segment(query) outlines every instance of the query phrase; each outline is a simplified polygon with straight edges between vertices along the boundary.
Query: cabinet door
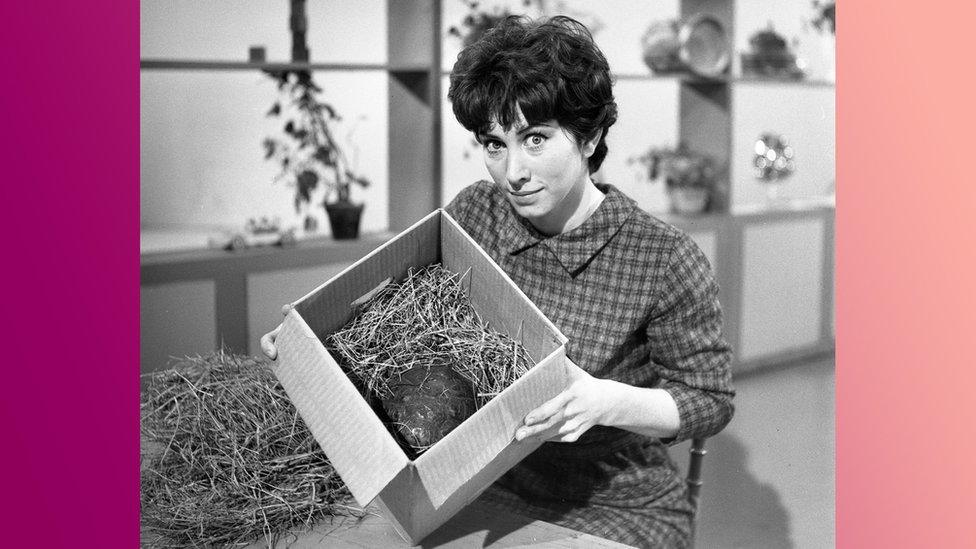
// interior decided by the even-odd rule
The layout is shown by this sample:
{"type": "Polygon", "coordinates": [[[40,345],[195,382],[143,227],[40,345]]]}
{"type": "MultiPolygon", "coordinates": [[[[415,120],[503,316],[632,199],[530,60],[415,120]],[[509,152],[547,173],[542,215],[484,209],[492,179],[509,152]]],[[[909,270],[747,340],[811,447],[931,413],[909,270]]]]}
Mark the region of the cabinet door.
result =
{"type": "Polygon", "coordinates": [[[344,262],[300,269],[286,270],[252,274],[248,276],[248,349],[251,354],[261,355],[260,337],[278,325],[282,319],[280,312],[282,305],[296,301],[333,277],[351,264],[344,262]]]}
{"type": "Polygon", "coordinates": [[[742,363],[814,347],[821,343],[823,316],[826,312],[825,301],[825,219],[821,217],[802,218],[749,223],[743,228],[741,308],[738,357],[742,363]]]}
{"type": "Polygon", "coordinates": [[[215,287],[213,280],[177,282],[142,287],[140,291],[140,367],[142,374],[165,369],[173,357],[206,354],[214,350],[216,342],[215,287]]]}

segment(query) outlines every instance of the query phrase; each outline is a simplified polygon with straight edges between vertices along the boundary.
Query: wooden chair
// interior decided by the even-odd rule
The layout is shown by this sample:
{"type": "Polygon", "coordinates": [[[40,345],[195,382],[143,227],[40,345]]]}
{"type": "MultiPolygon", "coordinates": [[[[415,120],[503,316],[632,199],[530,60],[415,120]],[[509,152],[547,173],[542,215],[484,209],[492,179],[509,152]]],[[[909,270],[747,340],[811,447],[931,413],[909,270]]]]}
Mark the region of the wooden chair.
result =
{"type": "Polygon", "coordinates": [[[688,499],[694,509],[697,511],[700,490],[703,483],[701,479],[701,472],[703,460],[706,453],[705,446],[706,438],[695,438],[692,441],[689,451],[690,456],[687,476],[686,481],[688,488],[688,499]]]}

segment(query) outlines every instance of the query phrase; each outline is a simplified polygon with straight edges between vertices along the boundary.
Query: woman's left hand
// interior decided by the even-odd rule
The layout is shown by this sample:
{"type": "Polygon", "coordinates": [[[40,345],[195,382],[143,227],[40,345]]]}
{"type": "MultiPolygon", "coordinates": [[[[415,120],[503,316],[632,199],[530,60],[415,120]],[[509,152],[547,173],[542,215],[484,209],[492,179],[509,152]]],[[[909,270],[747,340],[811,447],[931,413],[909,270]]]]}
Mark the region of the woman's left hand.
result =
{"type": "Polygon", "coordinates": [[[524,424],[516,430],[515,438],[518,442],[532,436],[544,441],[575,442],[584,433],[595,425],[602,424],[613,403],[607,385],[607,381],[585,374],[570,385],[566,390],[527,414],[524,424]]]}

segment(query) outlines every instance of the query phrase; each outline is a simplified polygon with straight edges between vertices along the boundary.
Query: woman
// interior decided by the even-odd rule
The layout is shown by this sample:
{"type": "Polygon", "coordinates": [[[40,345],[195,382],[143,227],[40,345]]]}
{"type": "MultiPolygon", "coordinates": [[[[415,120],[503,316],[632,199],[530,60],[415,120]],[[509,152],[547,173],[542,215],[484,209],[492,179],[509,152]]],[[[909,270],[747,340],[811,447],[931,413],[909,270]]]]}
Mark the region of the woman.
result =
{"type": "MultiPolygon", "coordinates": [[[[615,187],[591,180],[607,153],[607,131],[617,119],[608,64],[584,25],[564,16],[537,23],[512,16],[460,53],[451,75],[449,94],[457,120],[481,143],[492,182],[479,182],[465,189],[445,208],[568,338],[567,356],[589,374],[529,414],[514,436],[519,441],[534,437],[548,442],[502,477],[482,496],[519,513],[632,545],[652,547],[690,547],[694,520],[684,484],[666,451],[666,444],[715,434],[727,424],[733,414],[729,347],[722,336],[717,290],[706,258],[688,236],[645,213],[615,187]]],[[[274,357],[273,332],[261,340],[267,354],[274,357]]]]}

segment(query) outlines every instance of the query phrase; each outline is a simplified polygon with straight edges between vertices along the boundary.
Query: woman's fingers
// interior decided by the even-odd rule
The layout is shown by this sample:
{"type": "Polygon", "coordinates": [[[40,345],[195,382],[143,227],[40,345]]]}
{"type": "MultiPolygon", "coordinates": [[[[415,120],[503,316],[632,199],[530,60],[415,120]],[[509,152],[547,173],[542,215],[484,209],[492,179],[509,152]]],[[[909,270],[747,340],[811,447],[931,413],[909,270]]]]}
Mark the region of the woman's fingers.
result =
{"type": "Polygon", "coordinates": [[[524,425],[517,430],[515,434],[516,441],[520,441],[532,436],[537,436],[544,433],[560,423],[564,420],[565,408],[570,399],[570,395],[564,391],[529,413],[525,418],[524,425]]]}
{"type": "Polygon", "coordinates": [[[571,397],[568,391],[564,391],[559,394],[526,415],[525,424],[529,426],[542,423],[546,423],[563,410],[571,397]]]}
{"type": "Polygon", "coordinates": [[[559,424],[562,420],[562,413],[559,412],[555,415],[550,417],[543,423],[520,427],[516,432],[515,437],[516,441],[520,441],[530,437],[543,435],[548,432],[552,432],[556,431],[555,426],[559,424]]]}
{"type": "Polygon", "coordinates": [[[281,329],[280,323],[275,329],[261,337],[260,344],[262,351],[267,357],[273,360],[277,359],[277,349],[275,343],[276,338],[281,329]]]}
{"type": "Polygon", "coordinates": [[[581,430],[575,430],[565,434],[559,435],[555,440],[562,442],[569,443],[578,441],[579,437],[585,432],[581,430]]]}
{"type": "MultiPolygon", "coordinates": [[[[263,353],[270,359],[275,360],[277,356],[277,350],[275,342],[282,326],[279,324],[275,329],[268,333],[263,335],[260,340],[260,345],[263,353]]],[[[290,302],[281,307],[281,314],[286,317],[294,307],[290,302]]]]}

